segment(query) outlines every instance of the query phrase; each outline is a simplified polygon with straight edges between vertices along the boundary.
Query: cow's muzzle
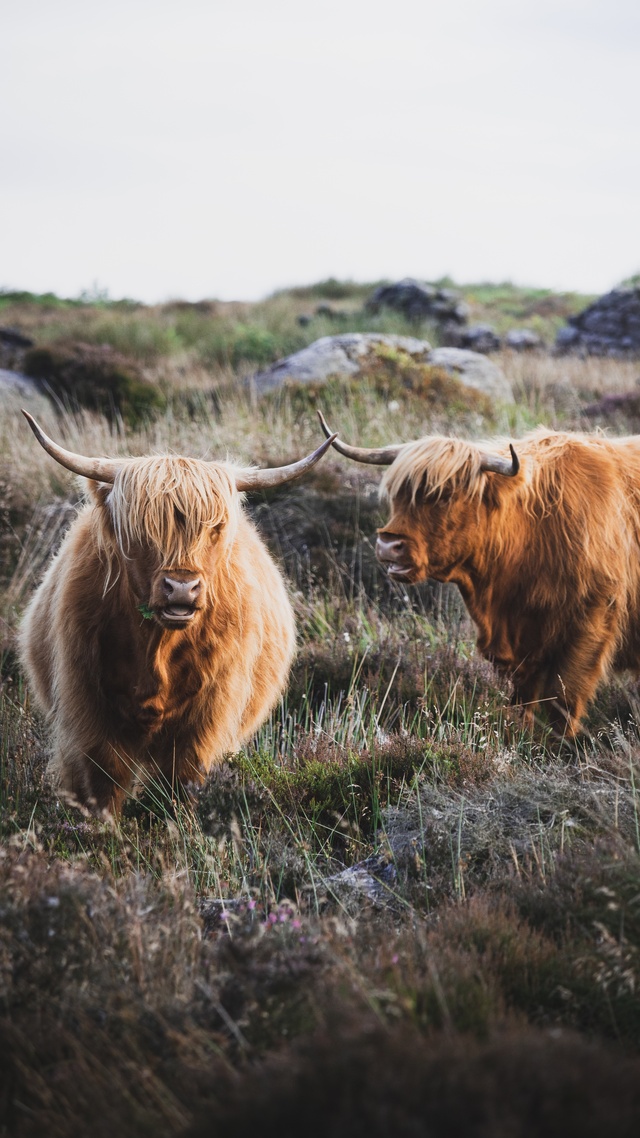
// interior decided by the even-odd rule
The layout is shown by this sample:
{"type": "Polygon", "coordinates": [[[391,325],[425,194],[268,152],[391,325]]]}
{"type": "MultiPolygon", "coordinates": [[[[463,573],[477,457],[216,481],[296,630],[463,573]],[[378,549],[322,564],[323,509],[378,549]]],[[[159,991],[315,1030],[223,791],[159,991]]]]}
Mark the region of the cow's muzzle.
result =
{"type": "Polygon", "coordinates": [[[203,591],[201,580],[196,575],[175,575],[167,573],[162,578],[160,585],[160,590],[162,594],[162,603],[156,608],[156,615],[163,624],[168,626],[185,627],[194,617],[201,606],[200,599],[203,591]]]}
{"type": "Polygon", "coordinates": [[[416,571],[412,561],[411,554],[408,543],[401,535],[385,532],[379,532],[376,543],[376,557],[386,569],[389,576],[402,580],[409,580],[414,576],[416,571]]]}

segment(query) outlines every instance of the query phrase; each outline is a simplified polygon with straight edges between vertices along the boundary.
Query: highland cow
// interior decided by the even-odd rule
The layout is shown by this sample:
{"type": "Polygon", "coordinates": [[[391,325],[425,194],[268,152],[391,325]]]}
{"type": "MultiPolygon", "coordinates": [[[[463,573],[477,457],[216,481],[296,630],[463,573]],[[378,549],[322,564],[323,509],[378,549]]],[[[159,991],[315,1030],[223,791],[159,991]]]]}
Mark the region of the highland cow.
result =
{"type": "Polygon", "coordinates": [[[502,441],[487,445],[436,436],[401,445],[372,449],[352,447],[334,438],[335,449],[353,460],[389,466],[381,485],[382,496],[390,503],[391,518],[378,533],[376,554],[392,579],[409,583],[431,579],[456,583],[477,628],[477,649],[513,680],[513,702],[523,705],[530,726],[538,710],[547,709],[555,729],[573,737],[597,688],[612,670],[640,669],[640,441],[634,437],[614,439],[538,429],[513,446],[502,441]]]}
{"type": "Polygon", "coordinates": [[[200,782],[213,765],[252,735],[274,706],[286,682],[294,649],[294,621],[283,578],[241,505],[241,492],[279,485],[300,476],[317,462],[329,444],[291,466],[262,470],[236,468],[228,464],[172,456],[109,460],[85,458],[62,449],[45,435],[33,418],[24,412],[41,446],[62,465],[89,480],[90,501],[77,516],[27,609],[21,629],[21,657],[37,702],[48,716],[53,736],[51,769],[63,793],[87,808],[117,813],[136,776],[150,772],[173,789],[200,782]]]}

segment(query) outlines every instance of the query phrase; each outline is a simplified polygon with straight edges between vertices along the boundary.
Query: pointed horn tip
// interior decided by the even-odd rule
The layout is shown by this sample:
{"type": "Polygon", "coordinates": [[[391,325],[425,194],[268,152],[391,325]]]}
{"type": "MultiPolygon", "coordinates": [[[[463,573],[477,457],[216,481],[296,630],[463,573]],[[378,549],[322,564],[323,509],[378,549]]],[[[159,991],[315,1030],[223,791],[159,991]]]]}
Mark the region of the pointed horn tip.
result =
{"type": "Polygon", "coordinates": [[[339,437],[337,432],[332,434],[328,435],[323,446],[328,449],[328,447],[332,445],[333,441],[339,437]]]}
{"type": "MultiPolygon", "coordinates": [[[[327,438],[332,434],[332,433],[321,410],[317,408],[317,414],[322,428],[327,438]]],[[[337,433],[333,434],[333,438],[337,438],[337,433]]]]}

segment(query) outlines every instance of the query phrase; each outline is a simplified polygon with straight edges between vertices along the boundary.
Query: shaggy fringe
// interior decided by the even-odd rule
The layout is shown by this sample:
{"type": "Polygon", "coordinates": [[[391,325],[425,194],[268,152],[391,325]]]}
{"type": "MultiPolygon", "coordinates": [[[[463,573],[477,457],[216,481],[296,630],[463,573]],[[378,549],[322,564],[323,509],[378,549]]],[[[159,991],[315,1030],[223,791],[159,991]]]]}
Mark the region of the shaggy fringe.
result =
{"type": "MultiPolygon", "coordinates": [[[[604,436],[557,432],[540,427],[515,443],[515,448],[521,463],[521,475],[512,481],[481,470],[482,455],[488,452],[501,455],[508,460],[510,439],[501,437],[475,443],[450,437],[428,436],[406,445],[385,473],[380,486],[380,497],[387,501],[408,495],[414,506],[419,498],[440,499],[445,492],[460,495],[470,501],[481,498],[489,479],[496,485],[516,489],[526,512],[539,517],[542,502],[546,514],[562,507],[565,495],[572,488],[566,477],[566,464],[559,464],[557,460],[561,453],[566,459],[569,447],[575,450],[587,447],[595,454],[607,454],[619,464],[621,470],[629,464],[630,455],[624,453],[631,448],[631,458],[638,466],[638,444],[635,436],[611,439],[604,436]]],[[[637,485],[632,481],[630,488],[632,495],[638,496],[637,485]]]]}
{"type": "MultiPolygon", "coordinates": [[[[406,445],[385,473],[380,486],[380,495],[383,500],[392,500],[409,492],[413,504],[419,496],[439,498],[445,490],[458,491],[470,499],[480,494],[485,478],[480,469],[481,446],[462,440],[438,436],[429,436],[406,445]]],[[[500,452],[503,444],[502,440],[493,446],[500,452]]],[[[508,442],[505,449],[508,455],[508,442]]]]}
{"type": "Polygon", "coordinates": [[[126,557],[137,547],[151,545],[160,555],[166,566],[182,566],[197,557],[199,549],[210,539],[212,530],[221,529],[221,538],[228,550],[235,539],[238,521],[238,496],[233,472],[222,464],[212,464],[189,458],[168,456],[137,459],[119,470],[107,499],[118,545],[126,557]]]}

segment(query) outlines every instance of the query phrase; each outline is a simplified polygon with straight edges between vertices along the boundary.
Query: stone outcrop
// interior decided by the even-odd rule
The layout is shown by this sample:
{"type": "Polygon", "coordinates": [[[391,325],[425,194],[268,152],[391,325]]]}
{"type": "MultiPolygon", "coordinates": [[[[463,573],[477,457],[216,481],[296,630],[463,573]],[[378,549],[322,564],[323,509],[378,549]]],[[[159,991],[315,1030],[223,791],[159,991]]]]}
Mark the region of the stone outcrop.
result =
{"type": "Polygon", "coordinates": [[[417,322],[430,319],[440,325],[445,325],[450,322],[456,325],[465,324],[468,318],[469,310],[466,304],[454,290],[444,289],[410,278],[406,278],[396,283],[380,286],[368,299],[365,306],[366,310],[375,314],[385,307],[400,312],[408,319],[417,322]]]}
{"type": "Polygon", "coordinates": [[[562,353],[629,358],[640,357],[640,287],[617,288],[604,295],[576,316],[570,317],[566,327],[559,331],[556,341],[556,350],[562,353]]]}
{"type": "Polygon", "coordinates": [[[340,335],[323,337],[299,352],[277,362],[270,368],[254,376],[250,383],[259,395],[275,390],[289,382],[306,384],[321,383],[334,376],[355,378],[367,375],[367,367],[375,358],[376,352],[387,350],[404,353],[415,362],[442,368],[464,385],[481,392],[490,398],[505,402],[514,402],[511,386],[501,370],[491,361],[475,352],[454,348],[432,349],[428,342],[416,338],[374,333],[347,333],[340,335]]]}

